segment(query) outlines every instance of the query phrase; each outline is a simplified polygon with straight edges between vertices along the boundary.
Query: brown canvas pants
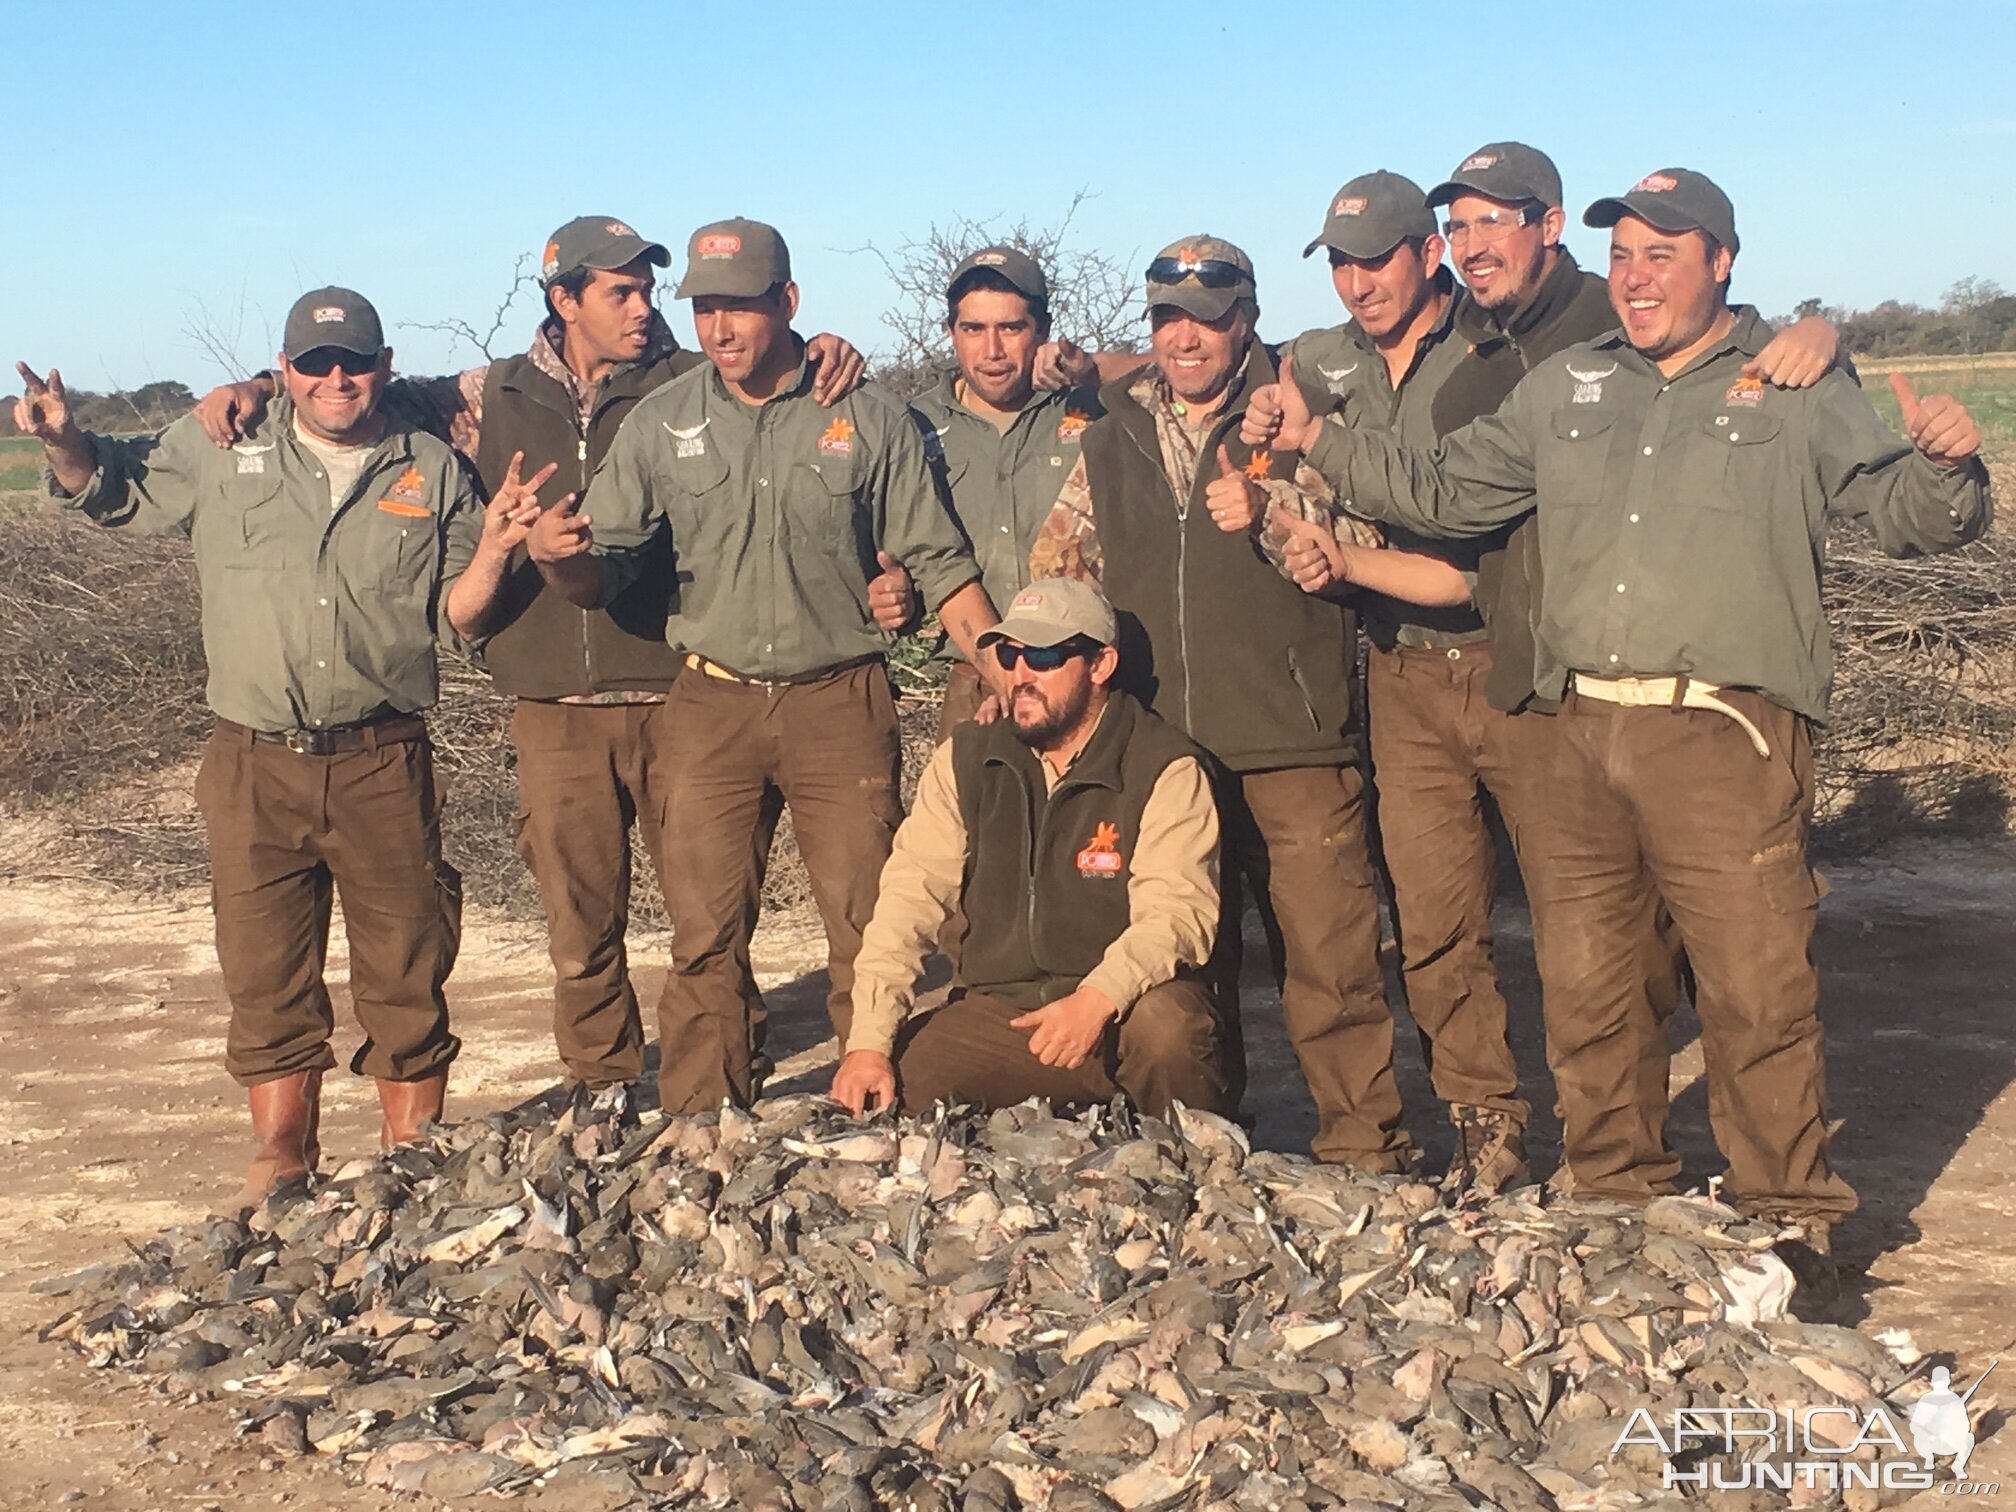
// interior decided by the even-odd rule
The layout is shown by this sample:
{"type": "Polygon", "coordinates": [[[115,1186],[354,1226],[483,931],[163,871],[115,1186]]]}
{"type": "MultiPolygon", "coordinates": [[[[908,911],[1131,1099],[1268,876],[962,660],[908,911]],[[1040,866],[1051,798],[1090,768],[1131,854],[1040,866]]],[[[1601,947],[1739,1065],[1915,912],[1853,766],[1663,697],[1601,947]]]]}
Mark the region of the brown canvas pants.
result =
{"type": "Polygon", "coordinates": [[[664,891],[666,847],[662,832],[663,773],[653,729],[662,703],[593,706],[520,699],[512,723],[520,803],[514,822],[516,849],[539,887],[554,972],[554,1026],[557,1049],[569,1080],[595,1088],[636,1081],[644,1068],[644,1035],[637,998],[628,974],[626,940],[632,873],[630,829],[641,818],[643,840],[664,891]]]}
{"type": "Polygon", "coordinates": [[[442,989],[460,946],[460,877],[441,856],[438,799],[424,726],[416,719],[399,723],[406,733],[359,751],[327,756],[297,754],[282,745],[255,741],[245,728],[219,720],[209,740],[195,787],[209,843],[218,958],[232,1011],[225,1068],[243,1086],[332,1066],[333,1011],[323,977],[333,894],[340,894],[350,954],[350,981],[355,1014],[366,1038],[351,1062],[353,1073],[406,1082],[443,1073],[459,1051],[442,989]]]}
{"type": "Polygon", "coordinates": [[[1356,768],[1326,766],[1225,774],[1219,790],[1225,837],[1221,938],[1213,974],[1236,980],[1243,884],[1251,887],[1266,931],[1274,977],[1281,990],[1286,1028],[1317,1108],[1319,1126],[1311,1151],[1317,1158],[1373,1171],[1399,1171],[1411,1165],[1415,1152],[1402,1122],[1402,1105],[1393,1065],[1394,1022],[1380,962],[1378,905],[1366,841],[1363,774],[1356,768]]]}
{"type": "Polygon", "coordinates": [[[1520,807],[1515,737],[1506,727],[1521,718],[1494,710],[1484,697],[1491,666],[1488,643],[1440,649],[1372,650],[1367,668],[1367,706],[1381,849],[1392,887],[1401,966],[1409,1009],[1421,1033],[1435,1093],[1443,1102],[1490,1108],[1525,1124],[1531,1109],[1518,1095],[1518,1074],[1507,1035],[1507,1008],[1495,974],[1491,917],[1497,881],[1497,847],[1486,818],[1483,793],[1489,789],[1512,825],[1520,807]]]}
{"type": "Polygon", "coordinates": [[[661,1102],[668,1113],[705,1112],[727,1099],[746,1106],[753,1096],[752,1045],[761,1043],[764,1007],[750,971],[749,953],[770,846],[785,803],[828,940],[829,1016],[843,1043],[850,1018],[853,966],[900,816],[900,739],[887,669],[878,662],[846,669],[816,681],[785,685],[744,684],[689,670],[677,680],[662,710],[666,827],[679,837],[680,853],[664,887],[674,933],[672,970],[659,1006],[661,1102]]]}
{"type": "Polygon", "coordinates": [[[1200,980],[1181,978],[1148,989],[1119,1023],[1109,1026],[1097,1049],[1076,1069],[1047,1066],[1028,1051],[1029,1031],[1010,1026],[1025,1011],[995,997],[960,988],[944,1006],[908,1026],[895,1055],[902,1109],[919,1113],[939,1101],[995,1109],[1040,1096],[1056,1107],[1103,1104],[1122,1091],[1147,1114],[1166,1118],[1171,1100],[1225,1117],[1235,1117],[1243,1090],[1243,1068],[1230,1052],[1230,1042],[1216,995],[1200,980]]]}
{"type": "Polygon", "coordinates": [[[1535,933],[1545,990],[1549,1054],[1564,1114],[1564,1151],[1579,1195],[1643,1199],[1646,1170],[1661,1173],[1667,1092],[1666,1025],[1645,1007],[1642,941],[1662,897],[1692,962],[1709,1088],[1710,1121],[1745,1211],[1826,1221],[1854,1209],[1854,1193],[1829,1167],[1817,974],[1809,950],[1821,891],[1805,853],[1813,799],[1810,733],[1805,720],[1755,694],[1724,694],[1758,725],[1772,749],[1762,758],[1737,723],[1711,710],[1619,707],[1572,694],[1559,716],[1546,776],[1547,801],[1535,809],[1527,879],[1546,927],[1535,933]]]}

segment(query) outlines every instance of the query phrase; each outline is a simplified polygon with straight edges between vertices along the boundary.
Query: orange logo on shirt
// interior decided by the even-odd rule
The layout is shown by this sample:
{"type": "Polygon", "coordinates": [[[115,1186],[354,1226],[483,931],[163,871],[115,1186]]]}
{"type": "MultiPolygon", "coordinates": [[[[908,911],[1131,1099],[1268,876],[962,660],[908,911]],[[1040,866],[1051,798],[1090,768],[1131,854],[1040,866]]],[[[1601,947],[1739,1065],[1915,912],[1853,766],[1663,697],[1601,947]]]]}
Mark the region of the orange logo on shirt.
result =
{"type": "Polygon", "coordinates": [[[415,468],[408,466],[393,483],[377,504],[378,509],[387,513],[408,517],[425,518],[431,513],[427,505],[427,487],[425,477],[415,468]]]}
{"type": "Polygon", "coordinates": [[[842,455],[851,454],[855,426],[849,419],[835,418],[819,438],[817,445],[821,451],[842,455]]]}
{"type": "Polygon", "coordinates": [[[1117,875],[1124,866],[1124,858],[1119,850],[1119,833],[1116,826],[1110,822],[1100,821],[1088,845],[1077,854],[1076,863],[1081,875],[1097,877],[1111,877],[1117,875]]]}
{"type": "Polygon", "coordinates": [[[1068,409],[1057,428],[1058,441],[1068,443],[1078,441],[1091,421],[1089,414],[1075,409],[1068,409]]]}
{"type": "Polygon", "coordinates": [[[1725,391],[1725,404],[1757,405],[1762,403],[1764,387],[1761,378],[1749,376],[1740,378],[1725,391]]]}

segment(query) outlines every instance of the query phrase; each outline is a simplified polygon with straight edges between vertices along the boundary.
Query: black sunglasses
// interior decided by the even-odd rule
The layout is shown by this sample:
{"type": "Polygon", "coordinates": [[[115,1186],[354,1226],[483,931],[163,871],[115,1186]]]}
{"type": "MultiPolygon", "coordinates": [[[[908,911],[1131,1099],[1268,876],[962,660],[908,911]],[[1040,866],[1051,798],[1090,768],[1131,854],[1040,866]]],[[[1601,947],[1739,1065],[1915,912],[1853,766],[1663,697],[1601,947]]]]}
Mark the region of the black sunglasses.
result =
{"type": "Polygon", "coordinates": [[[376,370],[381,354],[364,355],[333,347],[320,347],[289,359],[291,366],[298,372],[310,378],[323,378],[339,367],[346,374],[353,377],[363,376],[376,370]]]}
{"type": "Polygon", "coordinates": [[[1235,262],[1213,259],[1190,261],[1173,257],[1159,257],[1149,264],[1146,275],[1148,282],[1167,285],[1176,284],[1193,277],[1205,288],[1216,289],[1230,288],[1252,276],[1235,262]]]}
{"type": "Polygon", "coordinates": [[[1053,646],[1027,646],[1007,641],[997,641],[993,648],[999,664],[1004,670],[1013,671],[1018,662],[1025,662],[1033,672],[1054,671],[1071,658],[1079,656],[1094,657],[1102,647],[1098,642],[1082,636],[1072,638],[1053,646]]]}

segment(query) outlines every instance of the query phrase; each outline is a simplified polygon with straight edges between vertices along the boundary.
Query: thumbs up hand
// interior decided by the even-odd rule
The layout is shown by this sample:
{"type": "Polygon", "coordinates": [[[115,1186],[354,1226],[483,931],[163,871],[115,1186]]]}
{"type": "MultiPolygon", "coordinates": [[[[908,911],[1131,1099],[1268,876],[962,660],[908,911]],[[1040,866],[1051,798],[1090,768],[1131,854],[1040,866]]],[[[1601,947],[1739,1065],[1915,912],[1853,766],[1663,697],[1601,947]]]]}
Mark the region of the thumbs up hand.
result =
{"type": "Polygon", "coordinates": [[[1221,443],[1217,451],[1219,475],[1206,486],[1204,502],[1218,528],[1228,533],[1248,532],[1258,524],[1264,512],[1267,496],[1254,480],[1232,462],[1226,446],[1221,443]]]}
{"type": "Polygon", "coordinates": [[[1919,451],[1940,468],[1952,470],[1979,453],[1981,442],[1980,429],[1966,409],[1950,395],[1935,395],[1919,400],[1904,374],[1892,373],[1888,380],[1901,408],[1905,433],[1919,451]]]}
{"type": "Polygon", "coordinates": [[[868,588],[869,606],[879,628],[891,634],[902,631],[917,613],[917,599],[912,579],[902,564],[886,551],[878,550],[877,561],[882,570],[881,574],[871,581],[868,588]]]}

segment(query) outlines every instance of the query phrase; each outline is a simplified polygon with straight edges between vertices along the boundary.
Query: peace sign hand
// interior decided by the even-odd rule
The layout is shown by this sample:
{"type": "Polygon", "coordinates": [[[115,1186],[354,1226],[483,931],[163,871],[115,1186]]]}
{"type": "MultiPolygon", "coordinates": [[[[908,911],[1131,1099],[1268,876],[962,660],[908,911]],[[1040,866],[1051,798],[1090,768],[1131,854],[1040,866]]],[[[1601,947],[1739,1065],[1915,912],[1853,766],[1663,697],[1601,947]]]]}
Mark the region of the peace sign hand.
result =
{"type": "Polygon", "coordinates": [[[507,556],[529,537],[542,512],[538,504],[537,491],[557,471],[557,463],[550,463],[529,480],[520,480],[523,452],[513,453],[505,475],[485,509],[482,537],[484,549],[507,556]]]}
{"type": "Polygon", "coordinates": [[[62,444],[75,436],[76,430],[69,411],[66,391],[60,373],[52,367],[45,382],[24,362],[16,361],[16,370],[24,382],[25,393],[14,402],[13,420],[17,431],[40,440],[47,446],[62,444]]]}
{"type": "Polygon", "coordinates": [[[1950,395],[1935,395],[1919,400],[1906,377],[1893,372],[1888,379],[1901,409],[1906,435],[1933,464],[1948,471],[1958,467],[1979,452],[1982,437],[1977,424],[1962,405],[1950,395]]]}

